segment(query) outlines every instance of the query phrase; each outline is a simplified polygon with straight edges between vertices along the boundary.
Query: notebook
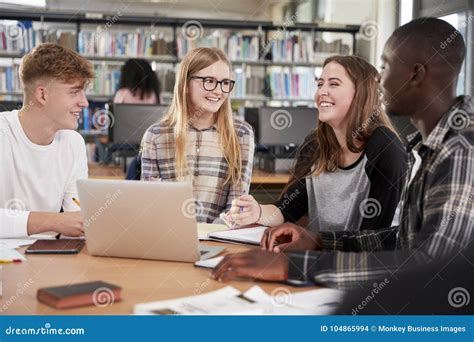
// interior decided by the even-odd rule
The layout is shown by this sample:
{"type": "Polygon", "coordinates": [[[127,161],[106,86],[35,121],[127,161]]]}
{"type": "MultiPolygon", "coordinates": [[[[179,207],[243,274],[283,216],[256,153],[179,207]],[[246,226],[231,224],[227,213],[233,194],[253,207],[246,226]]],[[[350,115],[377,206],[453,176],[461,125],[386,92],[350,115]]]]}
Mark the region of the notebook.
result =
{"type": "Polygon", "coordinates": [[[260,242],[265,231],[268,227],[264,226],[254,226],[254,227],[238,229],[232,229],[212,232],[208,234],[209,238],[219,241],[228,242],[241,243],[253,245],[260,245],[260,242]]]}

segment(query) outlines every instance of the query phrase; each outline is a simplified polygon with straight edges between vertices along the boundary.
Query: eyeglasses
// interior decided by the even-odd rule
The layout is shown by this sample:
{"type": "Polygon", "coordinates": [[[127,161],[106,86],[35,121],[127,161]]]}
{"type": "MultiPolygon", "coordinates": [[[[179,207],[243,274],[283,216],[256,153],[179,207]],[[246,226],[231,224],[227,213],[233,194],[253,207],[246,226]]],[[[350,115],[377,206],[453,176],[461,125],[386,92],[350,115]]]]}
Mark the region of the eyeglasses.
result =
{"type": "Polygon", "coordinates": [[[223,79],[222,81],[218,81],[213,77],[191,76],[190,79],[198,79],[202,80],[203,88],[208,91],[212,91],[216,89],[218,84],[220,84],[221,89],[223,93],[230,93],[234,87],[235,81],[228,79],[223,79]]]}

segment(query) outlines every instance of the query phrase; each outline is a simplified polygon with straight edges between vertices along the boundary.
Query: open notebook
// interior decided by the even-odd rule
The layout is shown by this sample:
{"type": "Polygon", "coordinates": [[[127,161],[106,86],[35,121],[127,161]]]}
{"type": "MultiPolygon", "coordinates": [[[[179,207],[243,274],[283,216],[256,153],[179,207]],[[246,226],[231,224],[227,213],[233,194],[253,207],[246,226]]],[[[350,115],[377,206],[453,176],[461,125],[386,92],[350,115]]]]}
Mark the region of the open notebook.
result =
{"type": "Polygon", "coordinates": [[[265,230],[269,227],[263,226],[256,226],[254,227],[238,229],[230,229],[219,231],[215,231],[208,234],[208,237],[213,240],[228,242],[242,243],[254,245],[259,245],[265,230]]]}

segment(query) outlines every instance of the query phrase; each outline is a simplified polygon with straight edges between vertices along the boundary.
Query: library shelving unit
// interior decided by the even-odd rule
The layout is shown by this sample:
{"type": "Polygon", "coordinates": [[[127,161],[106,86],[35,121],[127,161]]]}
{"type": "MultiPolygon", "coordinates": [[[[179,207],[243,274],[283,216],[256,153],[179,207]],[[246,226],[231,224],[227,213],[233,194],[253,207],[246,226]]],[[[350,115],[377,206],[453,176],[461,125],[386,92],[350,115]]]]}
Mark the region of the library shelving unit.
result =
{"type": "Polygon", "coordinates": [[[88,98],[93,103],[103,103],[110,100],[115,92],[120,74],[120,67],[128,58],[137,57],[149,60],[157,73],[162,87],[164,104],[171,98],[176,67],[185,53],[196,46],[216,46],[222,48],[232,61],[236,86],[231,99],[245,106],[277,105],[312,105],[315,88],[314,76],[326,57],[336,54],[349,54],[355,51],[357,33],[361,27],[354,25],[342,25],[296,24],[289,26],[282,26],[266,21],[217,20],[135,16],[126,16],[119,12],[115,14],[31,12],[8,10],[0,10],[0,101],[21,101],[18,80],[18,68],[22,55],[41,42],[54,42],[73,48],[93,62],[96,73],[96,78],[88,91],[88,98]],[[329,43],[325,37],[331,37],[329,43]]]}

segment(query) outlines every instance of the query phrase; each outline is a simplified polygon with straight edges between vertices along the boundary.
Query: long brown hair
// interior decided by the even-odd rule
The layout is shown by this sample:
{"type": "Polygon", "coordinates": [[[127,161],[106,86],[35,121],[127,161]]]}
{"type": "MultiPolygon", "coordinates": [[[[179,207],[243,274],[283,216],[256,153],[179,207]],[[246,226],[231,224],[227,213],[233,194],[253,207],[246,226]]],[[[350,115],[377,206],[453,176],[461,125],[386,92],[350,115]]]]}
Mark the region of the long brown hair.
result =
{"type": "MultiPolygon", "coordinates": [[[[349,150],[354,153],[362,152],[365,148],[367,142],[377,127],[384,126],[397,134],[389,118],[383,109],[381,95],[379,89],[379,74],[376,68],[359,56],[332,56],[325,60],[324,67],[332,61],[342,66],[355,86],[355,93],[347,115],[349,119],[346,135],[346,143],[349,150]]],[[[340,157],[341,149],[333,129],[330,125],[318,120],[318,126],[311,134],[307,136],[304,142],[299,148],[296,155],[296,162],[291,173],[290,179],[283,192],[284,194],[289,187],[311,173],[318,175],[324,172],[333,172],[337,170],[340,157]]]]}
{"type": "MultiPolygon", "coordinates": [[[[191,115],[188,94],[188,83],[189,77],[194,75],[199,71],[219,61],[225,62],[228,66],[230,71],[232,71],[231,65],[227,57],[223,51],[217,48],[202,47],[193,49],[185,55],[180,64],[177,75],[172,102],[167,114],[161,121],[174,129],[175,145],[176,173],[178,179],[183,179],[190,175],[185,154],[188,129],[193,120],[193,115],[191,115]]],[[[242,174],[242,160],[240,147],[236,131],[234,126],[231,105],[229,95],[217,112],[216,115],[217,121],[216,121],[219,137],[219,142],[228,165],[229,171],[226,182],[232,182],[232,184],[237,184],[241,182],[242,174]]]]}

